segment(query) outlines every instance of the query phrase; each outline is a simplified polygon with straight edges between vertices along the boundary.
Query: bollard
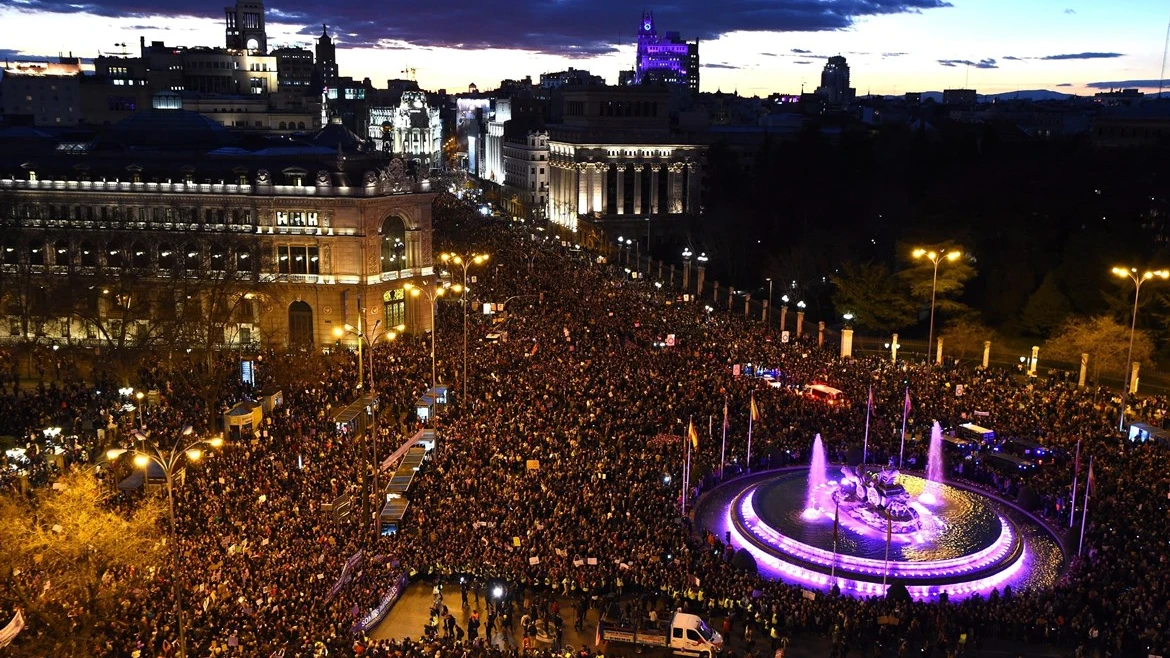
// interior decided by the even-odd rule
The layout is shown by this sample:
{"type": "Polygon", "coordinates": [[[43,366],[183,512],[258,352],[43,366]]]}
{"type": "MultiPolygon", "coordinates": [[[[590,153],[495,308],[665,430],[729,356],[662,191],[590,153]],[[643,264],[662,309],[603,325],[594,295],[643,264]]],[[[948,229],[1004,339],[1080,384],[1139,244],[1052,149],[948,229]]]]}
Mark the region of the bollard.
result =
{"type": "Polygon", "coordinates": [[[1080,365],[1078,381],[1078,388],[1084,388],[1086,383],[1086,378],[1089,355],[1088,353],[1082,353],[1080,359],[1080,365]]]}
{"type": "Polygon", "coordinates": [[[744,315],[746,319],[749,315],[750,309],[751,294],[749,293],[745,294],[744,301],[744,315]]]}
{"type": "Polygon", "coordinates": [[[823,347],[824,341],[825,322],[821,320],[818,324],[818,347],[823,347]]]}
{"type": "Polygon", "coordinates": [[[1032,346],[1031,357],[1029,361],[1029,376],[1035,377],[1037,373],[1039,346],[1032,346]]]}
{"type": "Polygon", "coordinates": [[[937,339],[936,364],[942,365],[943,360],[943,348],[944,340],[942,336],[937,339]]]}
{"type": "Polygon", "coordinates": [[[1132,372],[1129,393],[1132,394],[1136,394],[1138,389],[1140,362],[1134,361],[1132,364],[1132,372]]]}
{"type": "Polygon", "coordinates": [[[892,340],[890,344],[891,352],[891,362],[896,363],[898,347],[898,334],[894,333],[892,336],[892,340]]]}
{"type": "Polygon", "coordinates": [[[989,358],[991,345],[991,341],[984,341],[984,347],[982,365],[983,369],[987,369],[989,364],[989,358]]]}
{"type": "Polygon", "coordinates": [[[805,314],[804,311],[797,311],[796,332],[796,337],[799,338],[802,336],[803,323],[805,314]]]}
{"type": "Polygon", "coordinates": [[[840,356],[844,359],[853,357],[852,356],[853,329],[842,329],[841,337],[840,356]]]}

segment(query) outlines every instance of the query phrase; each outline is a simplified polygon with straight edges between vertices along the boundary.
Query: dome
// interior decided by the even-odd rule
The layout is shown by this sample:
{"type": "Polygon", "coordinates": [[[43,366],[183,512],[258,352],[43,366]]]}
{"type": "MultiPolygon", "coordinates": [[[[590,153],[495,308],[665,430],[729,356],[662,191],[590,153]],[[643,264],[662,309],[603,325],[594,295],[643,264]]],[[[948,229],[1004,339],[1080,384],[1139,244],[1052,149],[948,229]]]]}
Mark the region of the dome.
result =
{"type": "Polygon", "coordinates": [[[209,150],[233,144],[236,140],[234,135],[217,122],[199,113],[184,110],[168,109],[153,109],[134,114],[120,121],[95,140],[94,149],[104,149],[209,150]]]}

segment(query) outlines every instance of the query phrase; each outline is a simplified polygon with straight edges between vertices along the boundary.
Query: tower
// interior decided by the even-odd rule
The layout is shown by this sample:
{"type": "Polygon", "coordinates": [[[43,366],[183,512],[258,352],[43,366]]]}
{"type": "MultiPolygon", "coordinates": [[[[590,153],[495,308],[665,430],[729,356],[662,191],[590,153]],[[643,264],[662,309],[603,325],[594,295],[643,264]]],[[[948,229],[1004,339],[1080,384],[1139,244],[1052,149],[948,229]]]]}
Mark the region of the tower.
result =
{"type": "Polygon", "coordinates": [[[336,47],[327,31],[327,26],[323,24],[323,32],[316,45],[316,64],[320,77],[320,82],[326,87],[336,85],[339,75],[336,59],[336,47]]]}
{"type": "Polygon", "coordinates": [[[816,93],[824,99],[827,103],[835,105],[846,105],[852,102],[856,91],[850,87],[850,68],[846,59],[839,55],[828,58],[821,75],[821,84],[818,88],[816,93]]]}
{"type": "Polygon", "coordinates": [[[265,12],[263,3],[259,0],[237,0],[235,7],[225,7],[225,36],[226,48],[233,50],[246,50],[267,54],[267,39],[265,29],[265,12]]]}

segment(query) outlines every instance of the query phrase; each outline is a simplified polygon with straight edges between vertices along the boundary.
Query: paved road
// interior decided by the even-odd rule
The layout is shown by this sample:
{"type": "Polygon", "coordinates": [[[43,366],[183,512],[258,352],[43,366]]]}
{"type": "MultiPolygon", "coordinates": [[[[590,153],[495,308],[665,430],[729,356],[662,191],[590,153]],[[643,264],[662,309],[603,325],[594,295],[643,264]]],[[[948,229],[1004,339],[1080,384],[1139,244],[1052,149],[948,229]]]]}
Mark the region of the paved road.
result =
{"type": "MultiPolygon", "coordinates": [[[[371,636],[378,639],[420,638],[428,621],[432,598],[432,584],[424,582],[415,582],[410,585],[403,596],[379,626],[375,628],[371,636]]],[[[1042,647],[997,641],[991,639],[983,649],[967,656],[988,658],[1047,657],[1061,657],[1074,655],[1072,649],[1058,650],[1042,647]]],[[[582,634],[574,631],[575,610],[572,601],[561,599],[562,616],[565,620],[565,644],[594,649],[595,632],[599,614],[597,610],[588,611],[582,634]]],[[[786,658],[829,658],[830,645],[827,639],[814,634],[796,634],[786,653],[786,658]]],[[[485,601],[481,598],[477,605],[474,596],[469,598],[470,608],[461,608],[458,588],[448,589],[444,601],[454,615],[459,625],[465,629],[472,609],[478,609],[485,628],[487,616],[485,601]]],[[[743,640],[741,625],[730,637],[729,647],[738,656],[743,656],[748,648],[743,640]]],[[[772,652],[766,639],[758,638],[751,648],[754,655],[763,658],[771,658],[772,652]]],[[[498,632],[492,642],[499,645],[510,642],[512,646],[520,646],[521,634],[516,631],[511,637],[498,632]]],[[[606,651],[607,655],[633,655],[629,647],[615,645],[606,651]]],[[[863,652],[856,648],[849,654],[855,656],[875,656],[873,649],[863,652]]],[[[722,626],[723,617],[717,617],[709,622],[715,629],[722,626]]],[[[519,622],[513,626],[519,631],[519,622]]]]}

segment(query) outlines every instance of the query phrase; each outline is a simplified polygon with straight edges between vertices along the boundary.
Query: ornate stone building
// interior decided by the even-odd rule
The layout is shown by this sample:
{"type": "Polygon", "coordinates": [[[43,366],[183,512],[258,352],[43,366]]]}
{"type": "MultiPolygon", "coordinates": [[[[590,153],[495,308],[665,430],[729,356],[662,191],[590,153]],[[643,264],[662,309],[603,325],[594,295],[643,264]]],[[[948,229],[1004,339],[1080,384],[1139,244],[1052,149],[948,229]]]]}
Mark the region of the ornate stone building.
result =
{"type": "Polygon", "coordinates": [[[669,92],[661,87],[604,87],[566,91],[563,95],[563,122],[549,127],[550,172],[549,217],[553,221],[575,231],[588,224],[584,242],[612,233],[644,236],[656,230],[669,232],[682,216],[699,214],[702,164],[706,148],[671,132],[668,112],[669,92]]]}
{"type": "Polygon", "coordinates": [[[336,344],[335,329],[363,317],[367,333],[379,319],[385,328],[405,323],[410,331],[429,331],[430,313],[425,301],[404,294],[404,283],[427,287],[432,281],[430,181],[410,176],[402,161],[355,149],[360,139],[333,123],[305,142],[275,138],[263,144],[246,143],[205,117],[180,110],[156,110],[135,115],[89,144],[62,144],[54,140],[0,139],[0,297],[4,303],[0,340],[103,346],[224,346],[250,344],[323,348],[336,344]]]}
{"type": "Polygon", "coordinates": [[[403,91],[398,107],[370,108],[370,118],[369,135],[378,150],[401,157],[412,163],[422,172],[442,166],[442,125],[438,108],[428,104],[425,92],[417,91],[403,91]]]}

